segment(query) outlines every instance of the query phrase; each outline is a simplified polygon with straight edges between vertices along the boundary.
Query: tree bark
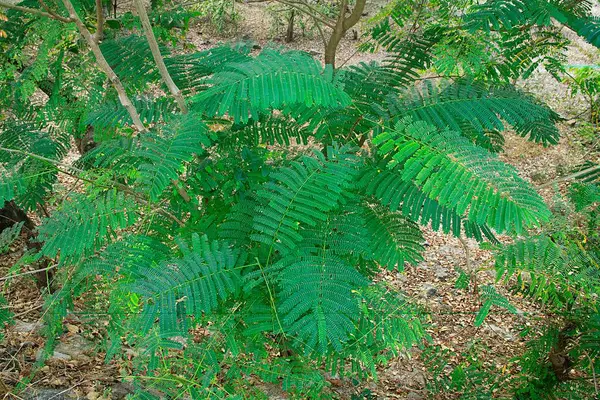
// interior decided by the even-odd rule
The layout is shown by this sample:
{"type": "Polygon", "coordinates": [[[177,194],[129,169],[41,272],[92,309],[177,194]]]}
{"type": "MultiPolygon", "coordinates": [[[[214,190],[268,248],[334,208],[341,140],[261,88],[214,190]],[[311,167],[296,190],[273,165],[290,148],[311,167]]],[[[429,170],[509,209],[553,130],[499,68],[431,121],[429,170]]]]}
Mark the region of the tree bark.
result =
{"type": "Polygon", "coordinates": [[[357,0],[355,5],[349,17],[346,17],[347,1],[343,0],[341,6],[341,10],[332,33],[327,43],[325,50],[325,64],[331,65],[335,68],[336,53],[339,43],[349,29],[358,23],[363,13],[366,4],[366,0],[357,0]]]}
{"type": "Polygon", "coordinates": [[[162,56],[146,11],[142,0],[134,0],[135,5],[142,24],[143,29],[151,50],[154,59],[158,67],[162,79],[175,99],[182,113],[186,114],[188,111],[186,104],[181,92],[172,79],[167,69],[162,56]]]}
{"type": "Polygon", "coordinates": [[[288,20],[288,24],[285,41],[286,43],[290,43],[293,41],[294,31],[294,26],[295,10],[292,9],[291,12],[290,16],[288,20]]]}
{"type": "Polygon", "coordinates": [[[97,24],[97,28],[95,34],[96,43],[98,43],[104,39],[103,24],[104,26],[104,10],[102,4],[102,0],[96,0],[96,4],[97,24]]]}
{"type": "Polygon", "coordinates": [[[128,112],[132,120],[134,125],[138,131],[143,132],[147,130],[141,120],[137,111],[128,96],[120,80],[114,71],[107,62],[94,38],[78,16],[70,0],[61,0],[68,11],[71,19],[76,24],[81,35],[86,41],[92,50],[96,59],[97,64],[106,75],[118,94],[120,102],[128,112]]]}
{"type": "Polygon", "coordinates": [[[62,22],[68,23],[69,22],[74,22],[70,18],[66,18],[54,13],[49,13],[39,10],[31,8],[16,5],[0,1],[0,7],[2,7],[19,11],[32,14],[46,17],[58,20],[62,22]]]}

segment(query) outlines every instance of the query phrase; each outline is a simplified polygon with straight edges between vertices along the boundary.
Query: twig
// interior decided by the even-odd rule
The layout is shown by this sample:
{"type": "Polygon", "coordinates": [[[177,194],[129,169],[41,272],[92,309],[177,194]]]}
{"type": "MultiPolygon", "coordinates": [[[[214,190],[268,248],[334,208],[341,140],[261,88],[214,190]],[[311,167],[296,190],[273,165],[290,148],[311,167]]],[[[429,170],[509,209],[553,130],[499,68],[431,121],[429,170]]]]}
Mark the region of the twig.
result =
{"type": "Polygon", "coordinates": [[[573,179],[587,174],[592,172],[599,171],[600,171],[600,165],[595,165],[593,166],[569,175],[555,179],[539,186],[540,189],[545,188],[551,186],[556,183],[573,179]]]}
{"type": "Polygon", "coordinates": [[[153,56],[154,60],[158,67],[162,79],[175,99],[182,113],[187,114],[188,110],[184,99],[179,88],[175,84],[170,75],[165,64],[153,31],[144,5],[142,0],[134,0],[138,15],[141,21],[144,32],[153,56]]]}
{"type": "Polygon", "coordinates": [[[594,363],[593,361],[587,352],[585,354],[588,359],[589,359],[592,371],[593,381],[595,390],[596,398],[598,397],[599,392],[599,388],[595,371],[594,363]]]}
{"type": "Polygon", "coordinates": [[[280,3],[285,4],[298,10],[303,13],[320,22],[329,28],[334,29],[335,25],[330,21],[326,20],[320,16],[318,11],[314,10],[308,5],[304,3],[301,3],[302,5],[307,7],[307,9],[300,7],[298,3],[293,2],[285,0],[272,0],[280,3]]]}
{"type": "Polygon", "coordinates": [[[20,313],[16,314],[13,315],[13,318],[17,318],[30,313],[31,312],[42,308],[44,304],[42,303],[40,304],[20,313]]]}
{"type": "Polygon", "coordinates": [[[128,112],[137,130],[141,132],[147,131],[141,120],[139,115],[128,96],[120,80],[114,71],[110,66],[103,55],[100,48],[94,38],[78,16],[73,5],[70,0],[61,0],[67,9],[72,20],[76,24],[81,35],[86,41],[94,54],[97,64],[103,72],[107,75],[108,79],[117,92],[120,101],[123,106],[128,112]]]}
{"type": "Polygon", "coordinates": [[[72,22],[67,19],[61,16],[51,9],[50,8],[45,2],[44,0],[38,0],[43,9],[51,15],[52,15],[54,19],[61,20],[65,19],[64,20],[64,22],[72,22]]]}
{"type": "Polygon", "coordinates": [[[61,21],[66,23],[73,22],[72,19],[68,18],[62,17],[53,13],[49,13],[36,9],[11,4],[0,1],[0,7],[11,9],[35,15],[43,16],[49,18],[61,21]]]}
{"type": "Polygon", "coordinates": [[[55,268],[56,266],[57,265],[52,265],[50,266],[45,268],[29,271],[0,278],[0,282],[19,277],[24,276],[35,274],[39,272],[44,272],[55,268]]]}

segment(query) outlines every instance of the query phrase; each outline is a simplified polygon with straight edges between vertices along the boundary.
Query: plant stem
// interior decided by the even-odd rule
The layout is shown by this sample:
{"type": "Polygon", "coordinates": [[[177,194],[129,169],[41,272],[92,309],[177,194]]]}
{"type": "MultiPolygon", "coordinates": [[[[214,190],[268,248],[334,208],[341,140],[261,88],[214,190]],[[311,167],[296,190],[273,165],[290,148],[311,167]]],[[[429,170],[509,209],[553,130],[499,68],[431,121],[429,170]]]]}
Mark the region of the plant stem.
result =
{"type": "Polygon", "coordinates": [[[70,18],[66,18],[61,16],[54,13],[50,13],[42,11],[37,9],[26,7],[15,5],[0,1],[0,7],[11,9],[31,14],[45,17],[61,21],[66,23],[74,21],[70,18]]]}
{"type": "Polygon", "coordinates": [[[172,79],[166,67],[153,31],[144,5],[142,0],[134,0],[138,15],[141,21],[143,29],[154,59],[158,67],[162,79],[175,99],[182,113],[186,114],[188,111],[186,104],[181,92],[172,79]]]}
{"type": "Polygon", "coordinates": [[[96,62],[103,72],[107,75],[108,79],[117,92],[120,102],[128,112],[136,128],[139,132],[143,132],[147,131],[137,111],[128,96],[120,80],[114,71],[110,66],[104,57],[97,43],[92,35],[78,16],[70,0],[61,0],[68,11],[72,21],[76,24],[81,35],[89,45],[96,58],[96,62]]]}
{"type": "Polygon", "coordinates": [[[99,43],[104,37],[103,27],[104,23],[104,14],[102,4],[102,0],[96,0],[96,7],[97,23],[97,27],[94,38],[95,36],[96,43],[99,43]]]}

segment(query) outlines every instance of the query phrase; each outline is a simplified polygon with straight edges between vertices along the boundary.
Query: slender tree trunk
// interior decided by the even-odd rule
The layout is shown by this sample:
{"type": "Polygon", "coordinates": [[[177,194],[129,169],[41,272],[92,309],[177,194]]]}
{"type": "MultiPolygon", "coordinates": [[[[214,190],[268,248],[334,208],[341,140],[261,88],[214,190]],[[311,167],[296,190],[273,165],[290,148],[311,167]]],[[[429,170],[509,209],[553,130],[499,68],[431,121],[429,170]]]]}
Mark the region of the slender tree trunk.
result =
{"type": "Polygon", "coordinates": [[[293,41],[294,31],[294,26],[295,10],[291,10],[291,12],[290,16],[288,20],[288,25],[285,39],[286,43],[289,43],[293,41]]]}
{"type": "Polygon", "coordinates": [[[104,26],[104,11],[102,3],[102,0],[96,0],[96,4],[97,24],[97,29],[95,33],[96,44],[97,43],[98,43],[104,39],[103,24],[104,26]]]}
{"type": "Polygon", "coordinates": [[[338,46],[345,33],[343,29],[341,24],[335,27],[326,45],[324,58],[325,64],[335,67],[336,55],[338,46]]]}
{"type": "Polygon", "coordinates": [[[151,50],[154,59],[159,69],[160,74],[164,83],[165,83],[173,97],[174,97],[182,113],[186,114],[188,111],[186,104],[181,92],[172,79],[167,69],[162,56],[146,11],[142,0],[134,0],[135,5],[142,24],[143,29],[151,50]]]}
{"type": "Polygon", "coordinates": [[[366,5],[366,0],[357,0],[350,16],[346,17],[347,5],[347,1],[343,0],[341,6],[340,13],[326,46],[325,51],[325,64],[331,65],[335,68],[336,55],[337,49],[341,39],[345,36],[346,32],[358,23],[366,5]]]}
{"type": "Polygon", "coordinates": [[[70,0],[61,0],[68,11],[71,19],[76,24],[81,35],[87,42],[95,56],[97,64],[102,69],[117,92],[120,101],[123,106],[128,112],[137,130],[144,133],[147,130],[142,122],[138,113],[128,96],[120,80],[114,71],[107,62],[94,38],[78,16],[70,0]]]}

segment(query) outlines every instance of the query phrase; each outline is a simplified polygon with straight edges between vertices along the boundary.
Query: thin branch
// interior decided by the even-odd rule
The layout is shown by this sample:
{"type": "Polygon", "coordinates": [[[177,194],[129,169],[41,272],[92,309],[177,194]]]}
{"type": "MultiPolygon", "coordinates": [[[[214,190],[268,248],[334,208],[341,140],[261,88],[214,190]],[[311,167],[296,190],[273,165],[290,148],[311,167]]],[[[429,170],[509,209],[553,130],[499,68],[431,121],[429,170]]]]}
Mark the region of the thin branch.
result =
{"type": "Polygon", "coordinates": [[[147,131],[141,120],[139,115],[128,96],[120,80],[114,71],[110,66],[104,57],[97,43],[94,38],[78,16],[70,0],[61,0],[67,9],[71,18],[78,28],[81,35],[87,42],[95,56],[98,66],[102,69],[117,92],[120,101],[123,106],[128,112],[137,130],[141,132],[147,131]]]}
{"type": "Polygon", "coordinates": [[[5,151],[10,153],[19,154],[34,158],[39,160],[44,161],[56,166],[60,166],[64,168],[70,169],[76,172],[81,174],[85,173],[85,171],[61,162],[56,160],[55,160],[22,150],[2,147],[0,147],[0,151],[5,151]]]}
{"type": "Polygon", "coordinates": [[[102,0],[96,0],[96,8],[97,24],[97,28],[94,36],[96,43],[99,43],[104,37],[103,24],[104,26],[104,14],[102,4],[102,0]]]}
{"type": "MultiPolygon", "coordinates": [[[[69,165],[59,162],[61,161],[54,160],[25,151],[14,149],[0,147],[0,151],[7,151],[5,152],[20,154],[44,161],[56,166],[65,168],[66,170],[59,169],[59,172],[82,180],[91,184],[98,184],[93,181],[74,174],[68,171],[69,169],[80,174],[84,174],[85,171],[69,165]]],[[[143,204],[149,206],[150,204],[148,201],[140,197],[140,194],[135,192],[125,185],[114,180],[112,182],[114,187],[131,196],[143,204]]],[[[181,226],[186,225],[174,215],[166,210],[159,208],[157,209],[153,209],[153,211],[157,211],[169,218],[181,226]]]]}
{"type": "MultiPolygon", "coordinates": [[[[298,10],[303,13],[320,22],[331,29],[335,29],[335,24],[330,21],[325,20],[325,19],[318,15],[319,13],[300,7],[298,3],[293,2],[285,0],[272,0],[280,3],[285,4],[298,10]]],[[[306,6],[311,7],[303,3],[301,4],[306,6]]]]}
{"type": "Polygon", "coordinates": [[[585,354],[588,359],[589,360],[592,372],[592,376],[594,385],[596,398],[598,397],[599,391],[599,387],[595,371],[595,367],[594,363],[592,359],[587,352],[585,354]]]}
{"type": "Polygon", "coordinates": [[[0,0],[0,7],[11,9],[31,14],[45,17],[61,21],[66,23],[71,22],[75,22],[70,18],[62,17],[54,13],[48,13],[40,10],[27,7],[24,7],[7,3],[0,0]]]}
{"type": "Polygon", "coordinates": [[[316,23],[319,22],[313,16],[309,16],[313,19],[313,22],[317,28],[318,31],[323,43],[323,46],[326,47],[327,45],[327,40],[320,25],[320,24],[316,23]]]}
{"type": "Polygon", "coordinates": [[[146,37],[154,59],[158,67],[162,79],[175,99],[182,113],[186,114],[188,111],[186,104],[181,92],[172,79],[165,64],[156,39],[142,0],[134,0],[138,15],[141,21],[144,32],[146,37]]]}
{"type": "Polygon", "coordinates": [[[15,274],[3,277],[0,278],[0,282],[19,277],[24,276],[35,274],[39,272],[43,272],[48,271],[55,268],[57,266],[55,265],[51,265],[51,266],[44,268],[30,271],[22,272],[24,273],[15,274]]]}
{"type": "Polygon", "coordinates": [[[600,165],[595,165],[593,166],[588,168],[566,176],[555,179],[539,186],[540,189],[545,188],[551,186],[556,183],[573,179],[587,174],[592,172],[599,171],[600,171],[600,165]]]}
{"type": "MultiPolygon", "coordinates": [[[[366,4],[366,0],[357,0],[355,5],[352,11],[350,16],[344,19],[343,23],[343,27],[344,31],[346,31],[358,23],[363,12],[366,4]]],[[[345,15],[345,10],[342,10],[341,15],[345,15]]]]}
{"type": "Polygon", "coordinates": [[[59,20],[64,17],[61,16],[53,10],[46,4],[44,0],[38,0],[43,9],[48,13],[54,17],[54,18],[59,20]]]}

